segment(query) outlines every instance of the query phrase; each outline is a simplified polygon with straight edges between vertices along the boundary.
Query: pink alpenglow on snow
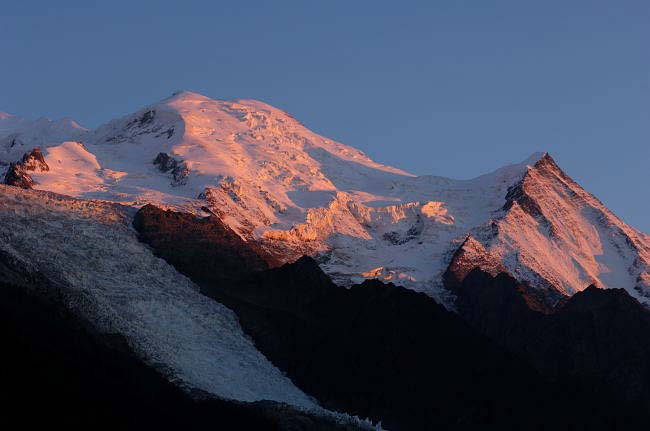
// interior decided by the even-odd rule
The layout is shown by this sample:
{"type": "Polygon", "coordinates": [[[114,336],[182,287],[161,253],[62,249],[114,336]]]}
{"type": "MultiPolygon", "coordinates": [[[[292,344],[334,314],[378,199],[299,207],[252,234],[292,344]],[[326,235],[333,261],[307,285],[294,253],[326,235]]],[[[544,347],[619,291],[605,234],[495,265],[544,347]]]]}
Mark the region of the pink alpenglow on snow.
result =
{"type": "Polygon", "coordinates": [[[367,278],[378,278],[426,293],[450,306],[451,301],[441,279],[459,246],[473,248],[465,254],[467,265],[503,270],[536,288],[551,289],[568,296],[593,284],[602,287],[622,287],[642,302],[650,305],[650,237],[625,224],[563,172],[548,154],[538,152],[524,161],[468,181],[432,176],[417,176],[373,161],[361,151],[313,133],[284,111],[255,100],[217,101],[191,92],[179,92],[165,100],[88,131],[68,119],[55,122],[44,119],[32,121],[5,114],[0,115],[0,163],[15,162],[34,147],[41,147],[50,171],[30,173],[36,188],[79,198],[97,199],[140,207],[148,203],[203,215],[207,207],[247,241],[256,241],[281,260],[292,261],[304,254],[315,256],[324,270],[338,283],[349,285],[367,278]]]}

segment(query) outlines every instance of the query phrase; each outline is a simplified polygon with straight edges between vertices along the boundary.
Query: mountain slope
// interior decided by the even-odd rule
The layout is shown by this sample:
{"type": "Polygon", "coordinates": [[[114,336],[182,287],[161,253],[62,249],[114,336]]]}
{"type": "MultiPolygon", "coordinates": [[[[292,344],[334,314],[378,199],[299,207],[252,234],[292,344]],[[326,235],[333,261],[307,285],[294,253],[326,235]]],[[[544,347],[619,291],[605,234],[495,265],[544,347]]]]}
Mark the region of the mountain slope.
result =
{"type": "MultiPolygon", "coordinates": [[[[378,278],[424,292],[452,307],[454,297],[443,287],[442,278],[458,249],[473,244],[476,261],[466,260],[467,270],[483,265],[506,271],[538,291],[542,301],[552,307],[564,298],[593,284],[602,287],[622,287],[644,302],[650,286],[650,238],[626,225],[561,171],[548,155],[538,153],[522,162],[467,181],[430,176],[417,177],[400,170],[373,162],[360,151],[312,133],[289,114],[260,102],[248,100],[220,101],[189,92],[180,92],[167,99],[90,131],[72,129],[38,140],[50,170],[30,173],[36,188],[83,198],[100,199],[140,207],[148,203],[198,215],[215,214],[243,240],[256,242],[273,263],[292,262],[304,254],[312,255],[337,283],[348,286],[368,278],[378,278]]],[[[4,135],[13,136],[26,130],[22,120],[0,120],[4,135]]],[[[8,137],[3,141],[6,164],[22,157],[9,148],[8,137]]],[[[49,127],[32,128],[39,137],[49,133],[49,127]]]]}

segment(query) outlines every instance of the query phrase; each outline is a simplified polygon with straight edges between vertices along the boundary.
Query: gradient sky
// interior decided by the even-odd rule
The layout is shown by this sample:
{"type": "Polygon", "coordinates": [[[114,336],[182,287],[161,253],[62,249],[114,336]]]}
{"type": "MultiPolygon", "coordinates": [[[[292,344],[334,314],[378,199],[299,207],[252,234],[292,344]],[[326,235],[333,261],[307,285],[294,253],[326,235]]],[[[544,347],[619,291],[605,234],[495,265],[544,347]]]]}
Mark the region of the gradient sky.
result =
{"type": "Polygon", "coordinates": [[[130,2],[18,1],[2,3],[0,21],[0,110],[30,117],[71,117],[90,128],[170,95],[176,89],[187,89],[215,98],[258,98],[289,112],[315,131],[361,149],[374,159],[416,173],[468,178],[523,159],[535,151],[548,151],[567,172],[626,221],[650,234],[650,4],[647,0],[529,1],[326,1],[130,2]]]}

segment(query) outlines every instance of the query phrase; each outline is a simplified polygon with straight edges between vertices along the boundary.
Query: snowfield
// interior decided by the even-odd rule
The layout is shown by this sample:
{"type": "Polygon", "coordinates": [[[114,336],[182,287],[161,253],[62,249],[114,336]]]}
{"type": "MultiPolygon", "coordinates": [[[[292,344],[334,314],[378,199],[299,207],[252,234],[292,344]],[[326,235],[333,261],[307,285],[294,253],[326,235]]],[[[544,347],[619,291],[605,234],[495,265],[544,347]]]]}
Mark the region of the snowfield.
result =
{"type": "Polygon", "coordinates": [[[442,276],[461,244],[474,244],[475,265],[506,270],[522,282],[570,295],[592,284],[602,287],[622,287],[646,304],[650,293],[650,238],[622,222],[562,172],[548,155],[540,152],[521,162],[468,181],[431,176],[417,176],[374,162],[358,150],[313,133],[286,112],[254,100],[217,101],[191,92],[180,93],[89,132],[69,120],[58,122],[31,121],[0,115],[0,160],[7,164],[23,156],[11,142],[20,142],[25,151],[36,145],[42,146],[50,171],[32,173],[37,188],[85,199],[97,199],[138,207],[148,203],[202,215],[207,209],[218,215],[244,239],[261,243],[273,255],[289,262],[305,254],[313,255],[335,281],[346,286],[372,276],[424,292],[449,306],[453,300],[442,286],[442,276]],[[153,164],[161,152],[166,164],[153,164]]]}

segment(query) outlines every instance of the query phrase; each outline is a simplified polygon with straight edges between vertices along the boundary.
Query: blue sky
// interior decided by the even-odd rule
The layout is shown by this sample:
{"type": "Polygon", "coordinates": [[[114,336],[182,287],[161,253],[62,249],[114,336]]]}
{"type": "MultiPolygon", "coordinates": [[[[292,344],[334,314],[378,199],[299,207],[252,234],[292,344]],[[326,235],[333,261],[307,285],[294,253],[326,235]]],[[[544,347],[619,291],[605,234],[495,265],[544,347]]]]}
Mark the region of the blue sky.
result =
{"type": "Polygon", "coordinates": [[[646,0],[598,1],[384,1],[120,2],[5,2],[0,19],[0,109],[29,117],[72,117],[89,128],[167,96],[177,89],[188,89],[216,98],[258,98],[290,112],[313,130],[366,151],[372,158],[416,173],[468,178],[523,159],[535,151],[549,151],[566,171],[626,221],[650,234],[650,21],[650,3],[646,0]]]}

